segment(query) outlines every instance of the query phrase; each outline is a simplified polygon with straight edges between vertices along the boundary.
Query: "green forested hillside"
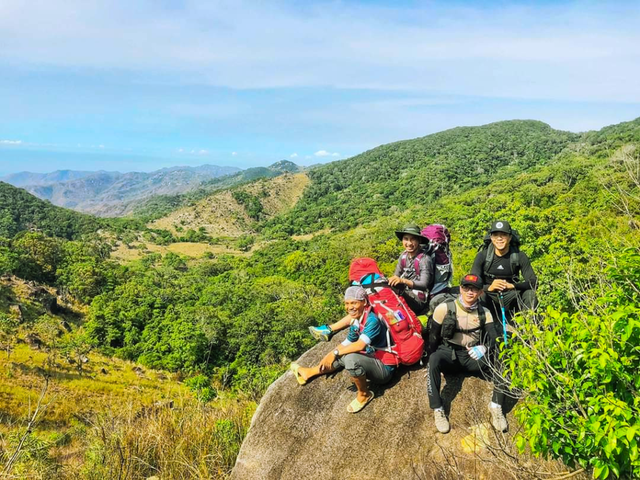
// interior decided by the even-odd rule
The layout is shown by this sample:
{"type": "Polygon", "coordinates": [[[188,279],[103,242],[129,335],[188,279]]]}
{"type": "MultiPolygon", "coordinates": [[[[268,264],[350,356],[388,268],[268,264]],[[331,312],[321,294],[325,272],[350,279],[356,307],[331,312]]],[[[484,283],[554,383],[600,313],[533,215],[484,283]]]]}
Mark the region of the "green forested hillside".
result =
{"type": "MultiPolygon", "coordinates": [[[[541,122],[518,121],[455,129],[419,139],[386,145],[345,161],[319,167],[311,172],[312,183],[293,212],[263,223],[262,232],[267,241],[249,257],[225,255],[189,260],[174,254],[148,254],[142,259],[119,268],[85,251],[83,262],[107,267],[92,291],[72,293],[89,305],[84,331],[88,342],[101,351],[154,368],[204,376],[205,384],[257,398],[289,363],[314,343],[305,329],[310,325],[329,322],[341,315],[340,295],[347,282],[348,265],[355,256],[376,257],[384,272],[390,273],[401,250],[393,231],[408,221],[424,224],[442,222],[451,229],[456,277],[467,272],[490,221],[507,218],[518,231],[540,279],[538,315],[522,319],[524,351],[504,359],[514,370],[513,382],[529,396],[520,405],[524,440],[534,452],[561,458],[570,466],[588,469],[601,478],[619,471],[630,477],[640,473],[640,459],[629,454],[638,449],[640,379],[634,366],[640,362],[640,287],[637,274],[640,269],[640,119],[582,135],[555,131],[541,122]],[[547,382],[537,376],[542,368],[571,373],[547,382]],[[295,232],[318,232],[306,240],[295,240],[288,235],[295,232]],[[601,331],[587,338],[575,332],[601,331]],[[553,418],[566,419],[566,424],[558,427],[553,418]]],[[[41,248],[24,248],[18,262],[33,262],[41,248]]],[[[62,272],[73,267],[69,262],[58,261],[62,272]]],[[[47,239],[27,237],[35,245],[47,239]]],[[[54,276],[52,281],[63,282],[66,277],[54,276]]]]}
{"type": "Polygon", "coordinates": [[[58,207],[37,198],[25,191],[0,181],[0,237],[12,237],[21,231],[33,229],[41,231],[47,235],[69,239],[75,239],[86,233],[94,232],[100,227],[101,223],[98,219],[89,215],[82,214],[58,207]]]}
{"type": "Polygon", "coordinates": [[[299,204],[288,216],[269,223],[267,229],[288,234],[310,232],[326,228],[351,228],[363,222],[394,214],[411,206],[428,205],[442,196],[455,194],[477,186],[487,185],[491,180],[509,177],[551,159],[571,142],[579,138],[575,134],[554,130],[544,123],[535,121],[507,121],[476,127],[461,127],[420,138],[384,145],[347,160],[315,168],[309,173],[312,183],[299,204]]]}

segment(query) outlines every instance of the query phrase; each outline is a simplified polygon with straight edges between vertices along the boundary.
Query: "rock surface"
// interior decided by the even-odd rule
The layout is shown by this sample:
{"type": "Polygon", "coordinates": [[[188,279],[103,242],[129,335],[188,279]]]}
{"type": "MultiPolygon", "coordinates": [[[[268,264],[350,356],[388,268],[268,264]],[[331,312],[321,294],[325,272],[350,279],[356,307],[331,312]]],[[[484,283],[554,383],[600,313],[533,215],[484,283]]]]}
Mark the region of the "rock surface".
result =
{"type": "MultiPolygon", "coordinates": [[[[376,398],[358,414],[350,414],[345,409],[356,393],[347,388],[351,385],[348,374],[343,371],[331,376],[320,376],[303,386],[299,386],[291,372],[286,373],[270,386],[256,411],[248,434],[242,446],[231,478],[235,480],[246,479],[377,479],[482,478],[514,478],[514,465],[507,460],[498,462],[500,451],[511,448],[508,435],[498,433],[490,427],[488,407],[492,385],[480,379],[455,377],[447,378],[443,390],[447,410],[454,396],[450,417],[452,430],[448,435],[437,434],[426,394],[426,368],[418,366],[397,372],[390,385],[373,388],[376,398]]],[[[343,338],[343,333],[329,343],[321,343],[304,354],[297,362],[304,366],[314,365],[343,338]]],[[[526,459],[522,460],[531,469],[540,468],[526,459]]],[[[546,465],[545,469],[557,470],[555,465],[546,465]]],[[[529,478],[524,474],[517,474],[516,478],[529,478]]],[[[508,415],[510,423],[516,422],[508,415]]]]}

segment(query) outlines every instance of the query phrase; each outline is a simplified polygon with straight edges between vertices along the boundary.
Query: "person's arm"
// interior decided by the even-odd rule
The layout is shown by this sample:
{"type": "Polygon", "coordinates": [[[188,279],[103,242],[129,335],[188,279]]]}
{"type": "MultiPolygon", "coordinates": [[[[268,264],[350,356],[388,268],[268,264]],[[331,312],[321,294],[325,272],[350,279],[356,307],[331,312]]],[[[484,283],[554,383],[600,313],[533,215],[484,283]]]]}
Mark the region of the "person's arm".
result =
{"type": "Polygon", "coordinates": [[[515,284],[515,289],[519,291],[523,291],[531,289],[536,289],[538,280],[536,275],[531,265],[530,259],[528,257],[524,252],[520,252],[519,256],[521,273],[522,273],[523,281],[515,284]]]}
{"type": "Polygon", "coordinates": [[[442,323],[446,315],[447,311],[447,307],[446,302],[439,305],[434,311],[433,316],[433,320],[431,324],[429,332],[428,347],[428,354],[434,353],[442,340],[441,330],[442,328],[442,323]]]}
{"type": "Polygon", "coordinates": [[[345,344],[343,343],[339,345],[333,350],[326,355],[320,362],[319,366],[321,372],[325,370],[329,370],[335,360],[339,357],[346,355],[350,353],[354,353],[359,352],[363,350],[367,347],[367,343],[363,340],[357,340],[356,342],[345,344]],[[338,353],[337,357],[334,352],[337,350],[338,353]]]}
{"type": "Polygon", "coordinates": [[[412,280],[409,280],[407,284],[412,289],[424,291],[428,294],[429,290],[433,285],[433,263],[431,257],[425,254],[419,261],[419,270],[417,273],[417,277],[412,280]]]}
{"type": "MultiPolygon", "coordinates": [[[[476,256],[471,270],[471,274],[475,275],[481,278],[483,282],[483,289],[486,293],[490,286],[484,277],[484,262],[486,257],[486,253],[484,249],[483,249],[478,252],[476,256]]],[[[491,244],[488,248],[494,248],[491,244]]]]}
{"type": "Polygon", "coordinates": [[[394,286],[405,283],[405,279],[400,278],[403,272],[402,261],[403,254],[399,258],[393,275],[388,280],[389,285],[394,286]]]}

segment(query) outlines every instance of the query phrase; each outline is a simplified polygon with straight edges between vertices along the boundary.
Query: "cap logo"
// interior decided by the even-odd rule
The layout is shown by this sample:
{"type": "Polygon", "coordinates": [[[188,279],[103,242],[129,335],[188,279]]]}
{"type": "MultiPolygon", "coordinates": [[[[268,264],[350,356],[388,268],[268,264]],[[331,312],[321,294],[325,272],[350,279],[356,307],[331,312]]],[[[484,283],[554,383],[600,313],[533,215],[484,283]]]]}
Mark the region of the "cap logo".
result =
{"type": "Polygon", "coordinates": [[[476,282],[478,280],[478,276],[474,275],[467,275],[465,278],[466,281],[476,282]]]}
{"type": "Polygon", "coordinates": [[[504,226],[502,222],[497,222],[496,225],[497,228],[502,228],[504,226]]]}

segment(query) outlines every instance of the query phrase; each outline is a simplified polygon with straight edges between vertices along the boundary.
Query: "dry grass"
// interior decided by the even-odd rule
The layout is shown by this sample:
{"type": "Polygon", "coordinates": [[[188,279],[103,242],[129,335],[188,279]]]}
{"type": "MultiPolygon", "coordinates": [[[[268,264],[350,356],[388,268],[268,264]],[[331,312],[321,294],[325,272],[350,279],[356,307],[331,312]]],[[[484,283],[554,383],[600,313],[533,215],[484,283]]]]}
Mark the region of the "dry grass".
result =
{"type": "MultiPolygon", "coordinates": [[[[238,204],[233,198],[230,189],[215,193],[192,206],[179,209],[164,217],[149,224],[150,228],[166,229],[174,234],[179,234],[175,228],[180,226],[183,230],[204,228],[208,234],[215,237],[232,237],[236,238],[247,233],[252,233],[250,226],[253,222],[247,215],[243,206],[238,204]]],[[[267,219],[288,210],[294,206],[302,195],[304,188],[309,184],[309,178],[304,173],[283,175],[273,178],[256,181],[239,188],[253,195],[259,195],[264,191],[268,195],[261,200],[267,219]]]]}
{"type": "Polygon", "coordinates": [[[198,258],[203,256],[207,251],[216,255],[228,254],[235,255],[248,255],[248,253],[239,251],[224,245],[213,245],[206,243],[176,242],[167,246],[164,246],[141,242],[133,242],[129,248],[121,242],[111,254],[112,258],[124,263],[131,261],[138,260],[146,255],[150,252],[157,253],[164,255],[169,252],[187,256],[193,258],[198,258]]]}
{"type": "Polygon", "coordinates": [[[156,475],[163,479],[204,478],[224,478],[230,472],[256,406],[254,402],[222,397],[206,405],[198,402],[184,386],[163,372],[148,370],[130,362],[93,355],[81,376],[75,369],[56,362],[53,367],[45,367],[47,354],[19,344],[9,360],[4,355],[0,359],[0,470],[15,449],[36,403],[43,381],[43,373],[50,376],[50,386],[44,401],[45,407],[32,433],[28,435],[22,451],[8,478],[112,479],[136,479],[156,475]]]}
{"type": "Polygon", "coordinates": [[[114,417],[104,415],[98,416],[92,421],[87,437],[88,449],[87,461],[81,471],[84,478],[101,480],[105,478],[132,479],[144,478],[154,475],[165,480],[176,479],[214,479],[227,477],[233,466],[239,449],[248,427],[256,404],[239,401],[229,401],[207,406],[198,403],[192,399],[182,398],[178,406],[153,408],[142,411],[131,409],[126,414],[114,417]]]}

